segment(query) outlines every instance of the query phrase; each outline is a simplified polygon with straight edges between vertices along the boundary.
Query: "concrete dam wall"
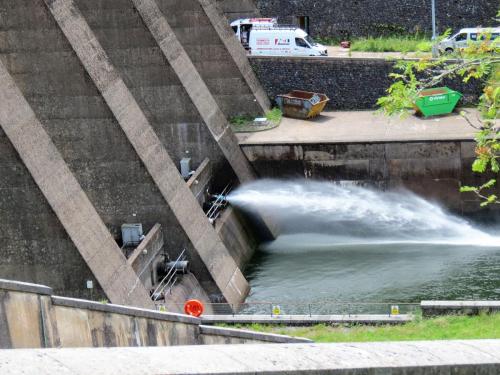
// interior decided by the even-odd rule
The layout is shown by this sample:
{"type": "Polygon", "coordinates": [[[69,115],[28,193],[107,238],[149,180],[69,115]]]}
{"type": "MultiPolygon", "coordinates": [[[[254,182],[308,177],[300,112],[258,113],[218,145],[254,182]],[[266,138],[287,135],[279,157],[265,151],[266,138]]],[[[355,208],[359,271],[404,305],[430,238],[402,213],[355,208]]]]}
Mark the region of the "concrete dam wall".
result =
{"type": "Polygon", "coordinates": [[[212,182],[217,186],[253,179],[253,170],[242,154],[226,119],[237,114],[259,114],[268,108],[269,103],[250,67],[241,46],[226,37],[232,34],[215,3],[209,0],[155,1],[122,0],[96,1],[80,0],[34,1],[2,0],[0,4],[0,166],[2,195],[0,199],[0,235],[3,242],[0,251],[0,277],[52,285],[58,295],[87,296],[86,281],[93,280],[95,298],[109,298],[112,302],[143,306],[150,306],[149,295],[121,250],[120,226],[125,223],[141,223],[146,234],[158,223],[163,227],[164,252],[175,258],[185,247],[194,272],[209,294],[237,302],[246,296],[248,285],[221,238],[212,226],[178,171],[180,158],[189,157],[194,170],[208,157],[213,166],[213,175],[226,176],[212,182]]]}

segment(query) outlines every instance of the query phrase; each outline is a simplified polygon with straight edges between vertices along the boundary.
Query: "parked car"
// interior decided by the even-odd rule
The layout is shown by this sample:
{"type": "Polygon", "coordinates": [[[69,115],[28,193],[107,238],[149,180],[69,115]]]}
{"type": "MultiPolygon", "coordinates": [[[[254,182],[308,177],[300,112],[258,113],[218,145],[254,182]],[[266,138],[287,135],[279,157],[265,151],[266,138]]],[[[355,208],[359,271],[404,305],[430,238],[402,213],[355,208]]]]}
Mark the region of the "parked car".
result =
{"type": "Polygon", "coordinates": [[[499,26],[494,28],[466,28],[462,29],[457,33],[443,40],[438,44],[438,48],[441,53],[451,53],[456,52],[467,47],[469,43],[481,42],[483,40],[488,36],[490,36],[490,42],[495,40],[500,34],[500,30],[499,26]]]}

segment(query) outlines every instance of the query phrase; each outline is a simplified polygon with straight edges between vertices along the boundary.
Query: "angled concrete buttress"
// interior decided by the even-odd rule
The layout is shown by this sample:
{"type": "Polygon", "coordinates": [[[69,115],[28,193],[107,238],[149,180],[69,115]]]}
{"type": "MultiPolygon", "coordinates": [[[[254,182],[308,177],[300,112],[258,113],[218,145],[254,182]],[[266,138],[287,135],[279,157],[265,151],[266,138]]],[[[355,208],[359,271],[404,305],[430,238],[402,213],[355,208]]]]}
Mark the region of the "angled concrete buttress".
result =
{"type": "Polygon", "coordinates": [[[242,152],[228,121],[202,78],[170,26],[155,0],[131,0],[171,66],[175,72],[192,101],[198,110],[203,120],[209,129],[239,179],[242,183],[250,181],[255,178],[254,172],[248,161],[242,152]]]}
{"type": "Polygon", "coordinates": [[[234,61],[258,102],[264,111],[268,111],[271,105],[268,96],[254,72],[247,58],[246,52],[234,34],[228,23],[228,21],[219,7],[216,0],[198,0],[208,18],[234,61]]]}
{"type": "Polygon", "coordinates": [[[65,229],[83,258],[97,279],[109,299],[114,303],[150,308],[154,306],[147,292],[129,264],[85,193],[63,159],[4,65],[0,61],[0,124],[2,128],[65,229]]]}
{"type": "MultiPolygon", "coordinates": [[[[112,64],[93,32],[72,0],[45,0],[46,4],[104,99],[157,186],[210,273],[216,284],[228,303],[238,304],[244,300],[250,289],[242,273],[203,212],[195,198],[182,178],[172,160],[130,91],[112,64]]],[[[238,143],[233,143],[239,149],[238,143]]]]}

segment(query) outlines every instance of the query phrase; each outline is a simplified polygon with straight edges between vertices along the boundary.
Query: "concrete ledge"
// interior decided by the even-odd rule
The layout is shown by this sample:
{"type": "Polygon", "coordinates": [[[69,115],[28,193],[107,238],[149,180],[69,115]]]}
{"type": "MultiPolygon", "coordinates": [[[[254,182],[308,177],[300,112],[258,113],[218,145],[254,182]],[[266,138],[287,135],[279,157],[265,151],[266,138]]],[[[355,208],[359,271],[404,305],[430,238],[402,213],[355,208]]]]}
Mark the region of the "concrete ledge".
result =
{"type": "Polygon", "coordinates": [[[20,350],[0,350],[0,373],[11,375],[24,374],[51,375],[57,373],[86,375],[105,374],[141,375],[152,374],[260,374],[326,374],[373,375],[378,374],[403,375],[471,374],[494,375],[500,373],[500,340],[472,340],[468,341],[436,341],[368,343],[316,344],[295,344],[225,345],[134,348],[76,349],[20,350]]]}
{"type": "Polygon", "coordinates": [[[221,336],[233,338],[237,338],[249,340],[256,340],[265,342],[280,343],[311,343],[314,341],[307,339],[275,334],[270,334],[238,329],[234,329],[208,326],[204,325],[200,325],[200,333],[206,335],[221,336]]]}
{"type": "Polygon", "coordinates": [[[422,312],[424,316],[435,316],[452,314],[471,315],[476,315],[482,312],[490,313],[495,312],[500,312],[500,301],[422,301],[421,306],[422,312]]]}
{"type": "Polygon", "coordinates": [[[230,324],[271,324],[302,325],[327,324],[373,324],[401,324],[406,323],[412,320],[412,315],[406,315],[390,316],[388,315],[369,314],[365,315],[285,315],[281,316],[259,315],[210,315],[202,316],[202,320],[203,324],[217,324],[221,323],[230,324]]]}
{"type": "Polygon", "coordinates": [[[47,286],[42,285],[23,282],[0,279],[0,289],[12,291],[16,291],[23,292],[39,294],[44,295],[53,295],[53,289],[47,286]]]}
{"type": "MultiPolygon", "coordinates": [[[[132,266],[133,266],[137,259],[143,254],[145,250],[153,250],[155,245],[152,241],[161,242],[161,245],[155,247],[157,251],[161,250],[163,245],[163,241],[161,229],[161,224],[156,223],[151,230],[150,230],[142,241],[133,252],[127,260],[127,263],[132,266]]],[[[149,257],[154,257],[159,253],[157,252],[149,255],[149,257]]]]}
{"type": "Polygon", "coordinates": [[[125,306],[112,304],[105,304],[98,302],[64,297],[52,296],[52,301],[53,305],[67,307],[85,309],[109,313],[113,313],[145,318],[168,321],[198,325],[202,322],[200,319],[186,315],[171,313],[165,313],[153,310],[125,306]]]}

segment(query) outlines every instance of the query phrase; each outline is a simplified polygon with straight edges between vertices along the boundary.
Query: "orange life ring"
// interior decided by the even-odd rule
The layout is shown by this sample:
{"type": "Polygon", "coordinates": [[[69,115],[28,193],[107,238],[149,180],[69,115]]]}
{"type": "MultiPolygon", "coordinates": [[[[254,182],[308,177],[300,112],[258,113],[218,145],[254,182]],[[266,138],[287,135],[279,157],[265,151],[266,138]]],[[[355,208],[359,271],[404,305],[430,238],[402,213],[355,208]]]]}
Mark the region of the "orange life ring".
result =
{"type": "Polygon", "coordinates": [[[199,317],[203,314],[204,310],[204,306],[202,302],[198,300],[194,299],[187,301],[184,306],[184,312],[188,315],[194,316],[195,317],[199,317]]]}

